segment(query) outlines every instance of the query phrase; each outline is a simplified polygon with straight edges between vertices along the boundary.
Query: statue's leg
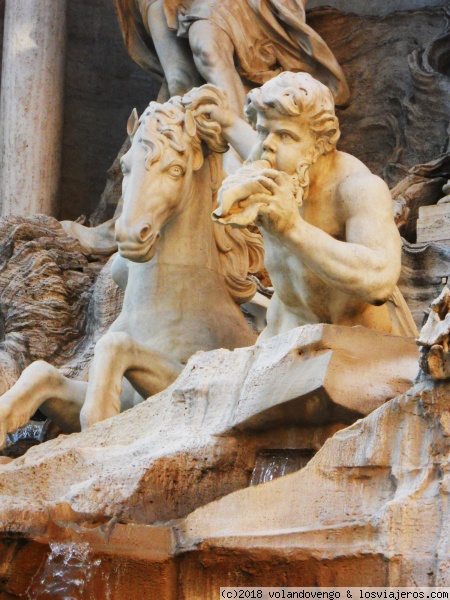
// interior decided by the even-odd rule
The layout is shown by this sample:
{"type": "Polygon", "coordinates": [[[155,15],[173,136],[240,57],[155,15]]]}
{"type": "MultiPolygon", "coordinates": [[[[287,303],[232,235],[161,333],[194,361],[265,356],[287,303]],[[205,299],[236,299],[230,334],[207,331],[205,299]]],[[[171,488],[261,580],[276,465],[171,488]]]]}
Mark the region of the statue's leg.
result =
{"type": "Polygon", "coordinates": [[[65,377],[53,366],[43,361],[36,361],[26,368],[12,388],[0,397],[0,448],[4,446],[7,434],[12,432],[25,425],[39,407],[49,417],[64,431],[69,432],[80,431],[80,411],[83,404],[87,388],[87,382],[71,380],[65,377]]]}
{"type": "Polygon", "coordinates": [[[197,69],[206,81],[226,90],[232,108],[238,115],[242,116],[246,97],[246,92],[240,77],[236,70],[234,62],[234,47],[230,37],[214,23],[207,20],[198,20],[193,23],[189,30],[189,40],[197,69]]]}
{"type": "Polygon", "coordinates": [[[178,95],[183,95],[195,87],[204,84],[193,61],[187,40],[177,37],[176,33],[169,29],[163,8],[163,0],[157,0],[150,5],[148,12],[148,24],[157,53],[165,74],[169,90],[171,96],[178,95]]]}
{"type": "Polygon", "coordinates": [[[144,399],[163,390],[174,381],[182,369],[182,365],[165,357],[159,353],[135,342],[129,334],[121,332],[109,332],[102,337],[96,345],[94,356],[90,369],[88,389],[85,402],[80,417],[83,429],[103,420],[118,414],[121,409],[121,402],[122,380],[124,375],[138,392],[144,399]]]}

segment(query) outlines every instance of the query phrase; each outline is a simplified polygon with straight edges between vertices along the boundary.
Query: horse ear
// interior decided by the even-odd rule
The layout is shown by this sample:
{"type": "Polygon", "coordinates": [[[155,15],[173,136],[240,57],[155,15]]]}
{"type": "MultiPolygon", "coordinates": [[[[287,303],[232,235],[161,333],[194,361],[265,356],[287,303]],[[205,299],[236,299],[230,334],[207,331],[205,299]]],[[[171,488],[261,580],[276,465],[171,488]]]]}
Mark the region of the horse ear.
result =
{"type": "Polygon", "coordinates": [[[194,137],[196,133],[196,129],[197,129],[196,123],[192,113],[188,108],[185,113],[185,127],[186,131],[190,137],[194,137]]]}
{"type": "Polygon", "coordinates": [[[138,114],[136,109],[135,107],[132,111],[127,123],[127,132],[130,138],[134,138],[133,137],[137,130],[139,126],[139,119],[138,114]]]}

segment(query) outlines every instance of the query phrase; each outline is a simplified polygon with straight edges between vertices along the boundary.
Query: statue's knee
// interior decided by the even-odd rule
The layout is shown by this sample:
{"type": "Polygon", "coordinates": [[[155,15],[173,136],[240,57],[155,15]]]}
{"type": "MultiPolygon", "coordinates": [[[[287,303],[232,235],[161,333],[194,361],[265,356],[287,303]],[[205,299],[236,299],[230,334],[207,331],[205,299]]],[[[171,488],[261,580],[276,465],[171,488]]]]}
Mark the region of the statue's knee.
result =
{"type": "Polygon", "coordinates": [[[132,342],[131,337],[127,333],[121,332],[110,332],[101,337],[96,344],[94,353],[96,357],[101,356],[113,356],[120,352],[126,351],[132,342]]]}
{"type": "Polygon", "coordinates": [[[202,34],[201,29],[195,29],[193,26],[190,31],[189,40],[194,59],[198,67],[202,67],[205,69],[213,69],[224,63],[227,57],[227,50],[226,45],[222,44],[219,36],[212,37],[207,35],[202,34]]]}
{"type": "Polygon", "coordinates": [[[44,382],[49,385],[58,385],[61,380],[61,375],[57,369],[53,366],[43,360],[39,360],[32,363],[27,368],[23,373],[21,377],[26,377],[31,380],[35,382],[44,382]]]}

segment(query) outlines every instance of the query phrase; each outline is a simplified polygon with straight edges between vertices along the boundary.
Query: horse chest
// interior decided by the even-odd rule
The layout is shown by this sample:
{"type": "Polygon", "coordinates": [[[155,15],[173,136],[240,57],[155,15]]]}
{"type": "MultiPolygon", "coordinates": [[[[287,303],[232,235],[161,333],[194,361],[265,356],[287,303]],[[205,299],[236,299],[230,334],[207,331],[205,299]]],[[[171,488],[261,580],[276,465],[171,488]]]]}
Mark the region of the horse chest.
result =
{"type": "Polygon", "coordinates": [[[125,331],[137,342],[184,362],[194,353],[199,350],[211,350],[219,347],[232,348],[251,344],[254,340],[249,335],[249,330],[241,311],[231,299],[219,277],[208,269],[177,269],[173,267],[166,267],[162,271],[139,268],[131,269],[121,314],[112,328],[116,331],[125,331]]]}

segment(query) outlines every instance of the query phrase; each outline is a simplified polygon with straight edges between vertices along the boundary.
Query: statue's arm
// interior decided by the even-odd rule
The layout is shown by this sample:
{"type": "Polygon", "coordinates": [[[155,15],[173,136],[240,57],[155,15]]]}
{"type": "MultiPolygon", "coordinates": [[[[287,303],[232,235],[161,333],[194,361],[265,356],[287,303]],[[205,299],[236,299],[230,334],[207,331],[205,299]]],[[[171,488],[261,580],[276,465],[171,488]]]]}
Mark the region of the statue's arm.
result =
{"type": "Polygon", "coordinates": [[[223,135],[226,140],[236,151],[243,160],[247,160],[250,156],[251,151],[258,141],[258,134],[248,123],[234,113],[228,106],[212,104],[205,104],[196,109],[196,115],[206,114],[210,119],[215,121],[221,126],[223,135]]]}
{"type": "Polygon", "coordinates": [[[242,119],[233,114],[234,119],[233,124],[223,130],[224,137],[244,161],[249,158],[252,150],[258,141],[258,135],[249,124],[242,119]]]}
{"type": "Polygon", "coordinates": [[[337,240],[318,228],[306,222],[298,214],[291,227],[280,233],[280,242],[298,256],[301,261],[318,275],[327,284],[343,292],[374,305],[379,305],[385,302],[392,294],[400,274],[401,262],[401,240],[393,219],[392,200],[386,184],[379,178],[369,173],[360,173],[349,177],[339,186],[338,195],[342,219],[346,227],[345,241],[337,240]]]}

